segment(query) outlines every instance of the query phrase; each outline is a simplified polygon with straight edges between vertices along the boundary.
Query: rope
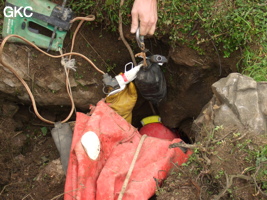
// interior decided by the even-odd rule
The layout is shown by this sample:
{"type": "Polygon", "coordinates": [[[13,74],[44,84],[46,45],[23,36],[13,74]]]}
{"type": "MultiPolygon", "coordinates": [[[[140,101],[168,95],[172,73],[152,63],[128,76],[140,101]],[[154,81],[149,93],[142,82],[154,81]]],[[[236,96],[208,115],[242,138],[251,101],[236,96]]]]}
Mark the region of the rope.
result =
{"type": "Polygon", "coordinates": [[[148,66],[147,65],[146,58],[146,53],[143,51],[146,49],[142,49],[142,52],[139,53],[135,55],[134,54],[130,46],[124,37],[122,25],[122,14],[121,10],[124,3],[124,0],[121,0],[120,2],[119,19],[119,30],[120,36],[122,40],[129,52],[133,63],[134,63],[134,66],[138,65],[137,64],[135,57],[139,56],[143,58],[144,67],[148,66]]]}
{"type": "Polygon", "coordinates": [[[149,66],[147,64],[146,57],[146,53],[145,52],[141,52],[139,53],[138,53],[134,56],[137,57],[142,57],[143,59],[143,66],[145,67],[149,66]]]}
{"type": "Polygon", "coordinates": [[[122,14],[121,10],[124,3],[124,0],[121,0],[120,3],[119,18],[119,30],[120,36],[124,44],[128,50],[130,54],[132,61],[134,64],[135,67],[137,64],[136,59],[135,61],[135,57],[132,50],[130,46],[124,37],[122,25],[122,14]]]}
{"type": "MultiPolygon", "coordinates": [[[[69,119],[72,115],[75,109],[76,112],[76,110],[75,105],[72,92],[69,79],[69,70],[68,66],[72,64],[69,63],[72,61],[67,59],[63,57],[62,56],[61,64],[63,65],[66,77],[66,89],[69,97],[70,97],[72,108],[71,106],[71,110],[68,116],[65,121],[68,121],[69,119]]],[[[75,63],[74,64],[71,68],[76,71],[75,67],[75,63]]],[[[59,49],[60,54],[62,55],[63,53],[61,49],[59,49]]],[[[75,62],[75,59],[74,61],[75,62]]]]}
{"type": "MultiPolygon", "coordinates": [[[[71,54],[70,54],[67,62],[65,62],[64,69],[66,76],[66,89],[71,101],[72,107],[71,111],[67,118],[68,119],[71,117],[75,109],[76,112],[76,110],[75,105],[71,88],[69,78],[69,70],[72,69],[76,71],[75,66],[75,60],[73,59],[71,59],[71,54]],[[73,62],[70,61],[74,60],[73,61],[73,62]]],[[[74,17],[73,22],[79,19],[81,19],[81,20],[76,28],[76,29],[73,36],[72,40],[70,53],[71,53],[73,52],[75,41],[77,34],[84,21],[91,21],[95,20],[95,16],[93,15],[89,15],[86,17],[75,18],[74,17]]],[[[60,52],[61,56],[63,54],[60,48],[60,52]]],[[[63,56],[62,59],[64,58],[63,56]]],[[[68,121],[67,119],[66,121],[68,121]]]]}
{"type": "MultiPolygon", "coordinates": [[[[1,44],[0,49],[0,61],[4,67],[5,67],[11,71],[21,82],[24,86],[27,91],[32,102],[33,108],[35,113],[39,119],[45,122],[50,124],[54,124],[56,122],[53,122],[42,117],[39,113],[36,104],[35,99],[28,85],[11,66],[3,60],[3,50],[5,45],[9,38],[14,37],[18,38],[22,40],[30,45],[42,53],[50,57],[55,58],[61,58],[67,56],[69,56],[70,59],[72,55],[83,57],[82,58],[84,59],[92,65],[99,73],[104,74],[106,74],[101,70],[88,58],[80,53],[72,52],[74,45],[74,41],[78,31],[80,27],[84,21],[92,21],[96,18],[92,15],[90,15],[86,17],[77,17],[72,20],[71,19],[71,23],[78,20],[82,20],[79,24],[75,31],[74,36],[72,40],[71,52],[69,53],[62,54],[57,56],[49,54],[46,52],[42,50],[33,43],[18,35],[10,35],[4,38],[4,39],[1,44]]],[[[69,72],[69,68],[65,70],[66,76],[66,85],[67,91],[71,101],[72,107],[70,113],[66,119],[61,122],[63,123],[67,122],[72,115],[75,108],[75,106],[69,82],[69,78],[68,76],[69,72]]]]}
{"type": "Polygon", "coordinates": [[[146,139],[147,135],[144,134],[141,138],[139,142],[138,146],[134,155],[134,157],[131,164],[125,179],[120,193],[118,199],[118,200],[122,200],[123,196],[125,192],[130,178],[132,173],[137,159],[140,152],[140,151],[145,139],[146,139]]]}
{"type": "Polygon", "coordinates": [[[153,105],[151,101],[148,101],[153,114],[154,115],[156,115],[156,112],[153,105]]]}
{"type": "Polygon", "coordinates": [[[2,60],[3,48],[8,39],[12,37],[16,37],[22,40],[30,45],[42,53],[53,58],[60,58],[66,56],[73,55],[82,57],[84,59],[94,67],[99,73],[104,74],[106,74],[101,70],[88,58],[82,54],[75,52],[67,53],[61,54],[63,55],[58,55],[56,56],[48,53],[42,50],[33,43],[18,35],[10,35],[6,37],[5,37],[1,44],[0,49],[0,62],[3,63],[4,63],[3,58],[2,60]]]}
{"type": "Polygon", "coordinates": [[[72,23],[79,20],[86,21],[94,21],[95,20],[95,16],[93,15],[89,15],[85,17],[77,17],[71,20],[70,23],[72,23]]]}

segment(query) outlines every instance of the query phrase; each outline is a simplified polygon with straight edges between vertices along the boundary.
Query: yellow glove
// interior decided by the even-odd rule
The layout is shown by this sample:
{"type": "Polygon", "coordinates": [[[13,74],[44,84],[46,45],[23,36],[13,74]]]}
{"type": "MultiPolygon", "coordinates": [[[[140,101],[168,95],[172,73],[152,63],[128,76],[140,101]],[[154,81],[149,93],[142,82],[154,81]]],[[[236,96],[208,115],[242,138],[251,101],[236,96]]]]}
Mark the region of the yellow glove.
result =
{"type": "Polygon", "coordinates": [[[132,111],[134,106],[135,106],[137,99],[137,92],[135,86],[131,81],[125,88],[124,90],[120,92],[110,96],[106,97],[106,103],[107,103],[111,104],[109,106],[114,110],[121,116],[129,123],[131,123],[132,119],[132,111]]]}

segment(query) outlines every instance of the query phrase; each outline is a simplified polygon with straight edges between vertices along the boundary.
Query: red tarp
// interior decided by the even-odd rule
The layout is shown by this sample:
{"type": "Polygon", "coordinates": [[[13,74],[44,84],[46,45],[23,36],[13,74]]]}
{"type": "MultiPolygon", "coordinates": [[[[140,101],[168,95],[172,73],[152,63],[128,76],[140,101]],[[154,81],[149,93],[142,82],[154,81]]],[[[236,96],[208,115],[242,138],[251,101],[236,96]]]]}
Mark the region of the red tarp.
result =
{"type": "MultiPolygon", "coordinates": [[[[141,137],[138,131],[108,106],[104,101],[100,101],[95,108],[92,115],[88,116],[78,112],[75,127],[71,149],[65,186],[65,200],[112,200],[117,199],[141,137]],[[81,138],[87,131],[91,131],[97,134],[100,140],[100,154],[96,160],[90,159],[84,149],[81,143],[81,138]]],[[[122,200],[146,200],[153,196],[157,188],[155,180],[161,181],[165,178],[174,164],[180,165],[186,161],[191,153],[190,149],[185,153],[179,148],[168,149],[170,144],[183,141],[178,138],[171,141],[152,137],[147,137],[144,142],[139,155],[125,193],[122,200]]]]}
{"type": "Polygon", "coordinates": [[[171,130],[166,127],[161,123],[157,122],[159,123],[151,123],[144,126],[139,130],[139,133],[142,135],[146,134],[147,135],[153,137],[164,139],[172,140],[179,137],[179,135],[177,135],[171,131],[171,130]]]}

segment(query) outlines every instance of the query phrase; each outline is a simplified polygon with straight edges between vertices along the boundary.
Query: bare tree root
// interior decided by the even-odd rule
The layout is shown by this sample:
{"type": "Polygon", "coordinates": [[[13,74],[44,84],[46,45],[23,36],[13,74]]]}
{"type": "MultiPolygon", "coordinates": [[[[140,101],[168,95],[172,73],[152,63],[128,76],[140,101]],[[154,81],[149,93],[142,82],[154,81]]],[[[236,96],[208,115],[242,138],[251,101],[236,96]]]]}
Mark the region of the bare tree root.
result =
{"type": "Polygon", "coordinates": [[[216,143],[221,141],[226,138],[226,137],[234,132],[235,131],[232,131],[228,133],[219,139],[212,141],[212,143],[216,143]]]}
{"type": "Polygon", "coordinates": [[[24,182],[19,182],[21,183],[17,182],[19,183],[11,183],[7,185],[4,186],[0,193],[0,197],[1,196],[7,187],[13,185],[26,183],[24,182]]]}
{"type": "Polygon", "coordinates": [[[239,174],[237,175],[227,175],[225,172],[226,181],[226,185],[225,187],[218,195],[214,196],[212,200],[218,200],[222,197],[224,196],[228,189],[232,186],[233,182],[233,179],[236,178],[244,179],[248,181],[250,181],[253,179],[249,176],[239,174]]]}
{"type": "Polygon", "coordinates": [[[248,133],[249,132],[245,132],[243,135],[238,138],[234,140],[232,140],[232,142],[236,142],[244,138],[248,133]]]}
{"type": "MultiPolygon", "coordinates": [[[[202,166],[204,169],[208,166],[212,164],[210,158],[209,160],[209,155],[213,153],[210,150],[211,146],[212,146],[221,141],[225,140],[229,135],[234,134],[237,130],[238,129],[234,129],[217,139],[214,138],[214,136],[215,132],[208,132],[206,139],[202,144],[197,143],[193,144],[186,144],[181,142],[179,143],[174,143],[169,146],[169,148],[173,148],[177,147],[189,149],[193,149],[198,150],[198,153],[201,158],[196,158],[196,160],[199,160],[199,164],[203,165],[203,162],[205,162],[205,166],[202,166]]],[[[224,172],[226,179],[224,188],[216,195],[212,196],[212,200],[218,200],[228,193],[228,191],[233,185],[234,178],[246,180],[256,187],[258,191],[256,195],[260,194],[265,197],[267,197],[267,193],[264,192],[259,184],[259,180],[256,179],[257,175],[266,162],[265,163],[261,163],[256,169],[255,173],[252,175],[237,174],[235,175],[229,175],[225,172],[224,172]]],[[[201,178],[200,186],[194,184],[196,188],[198,191],[198,195],[199,199],[203,199],[202,194],[203,190],[207,189],[209,187],[203,186],[202,187],[201,181],[203,184],[203,180],[201,178]]],[[[229,138],[229,142],[236,142],[241,140],[245,138],[248,134],[247,130],[246,132],[237,138],[229,138]]],[[[196,183],[197,183],[201,176],[209,174],[209,170],[206,169],[206,170],[201,172],[198,177],[196,183]]]]}
{"type": "Polygon", "coordinates": [[[204,149],[202,145],[194,144],[179,143],[172,143],[174,144],[170,144],[169,147],[169,148],[173,148],[180,147],[188,149],[196,149],[196,148],[201,150],[202,151],[206,151],[205,148],[204,149]]]}
{"type": "Polygon", "coordinates": [[[33,200],[35,199],[31,196],[30,192],[29,194],[28,194],[21,199],[22,200],[24,200],[29,197],[33,200]]]}
{"type": "Polygon", "coordinates": [[[131,57],[132,61],[135,67],[137,64],[137,63],[135,59],[134,53],[133,53],[132,49],[126,40],[123,33],[122,22],[122,7],[124,3],[124,0],[121,0],[120,3],[119,18],[119,32],[121,39],[128,50],[131,57]]]}
{"type": "Polygon", "coordinates": [[[260,164],[257,168],[254,175],[252,175],[252,178],[255,185],[258,190],[263,196],[267,197],[267,194],[261,190],[261,189],[257,182],[256,177],[260,169],[263,164],[266,164],[266,162],[262,162],[264,163],[260,163],[260,164]]]}

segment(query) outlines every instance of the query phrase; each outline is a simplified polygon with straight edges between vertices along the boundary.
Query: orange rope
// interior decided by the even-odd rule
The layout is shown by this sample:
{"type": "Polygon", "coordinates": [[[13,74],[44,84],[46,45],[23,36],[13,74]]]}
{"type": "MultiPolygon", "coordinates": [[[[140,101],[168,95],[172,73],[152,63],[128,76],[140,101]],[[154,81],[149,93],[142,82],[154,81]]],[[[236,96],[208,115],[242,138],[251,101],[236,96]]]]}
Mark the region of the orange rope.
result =
{"type": "MultiPolygon", "coordinates": [[[[71,52],[56,56],[54,55],[49,54],[46,52],[42,50],[33,43],[18,35],[10,35],[4,38],[4,39],[1,44],[0,49],[0,61],[3,65],[5,67],[8,69],[19,79],[26,89],[31,99],[34,111],[38,118],[45,122],[50,124],[54,124],[56,122],[53,122],[42,117],[39,113],[36,104],[35,99],[28,85],[11,66],[3,60],[3,50],[5,45],[9,38],[14,37],[18,38],[22,40],[30,45],[42,53],[53,58],[60,58],[66,56],[67,56],[71,57],[72,55],[81,57],[91,64],[99,73],[106,74],[101,70],[88,58],[80,53],[72,52],[74,44],[74,41],[78,31],[84,21],[92,21],[96,18],[92,15],[87,16],[89,17],[77,17],[72,20],[71,19],[71,23],[78,20],[82,20],[79,24],[75,31],[74,36],[72,40],[71,52]]],[[[66,119],[61,122],[64,123],[69,120],[69,119],[73,113],[75,107],[73,98],[71,94],[71,90],[68,84],[66,85],[68,94],[71,100],[72,108],[70,112],[70,113],[66,119]]],[[[68,77],[67,75],[66,79],[66,83],[67,83],[68,77]]]]}

